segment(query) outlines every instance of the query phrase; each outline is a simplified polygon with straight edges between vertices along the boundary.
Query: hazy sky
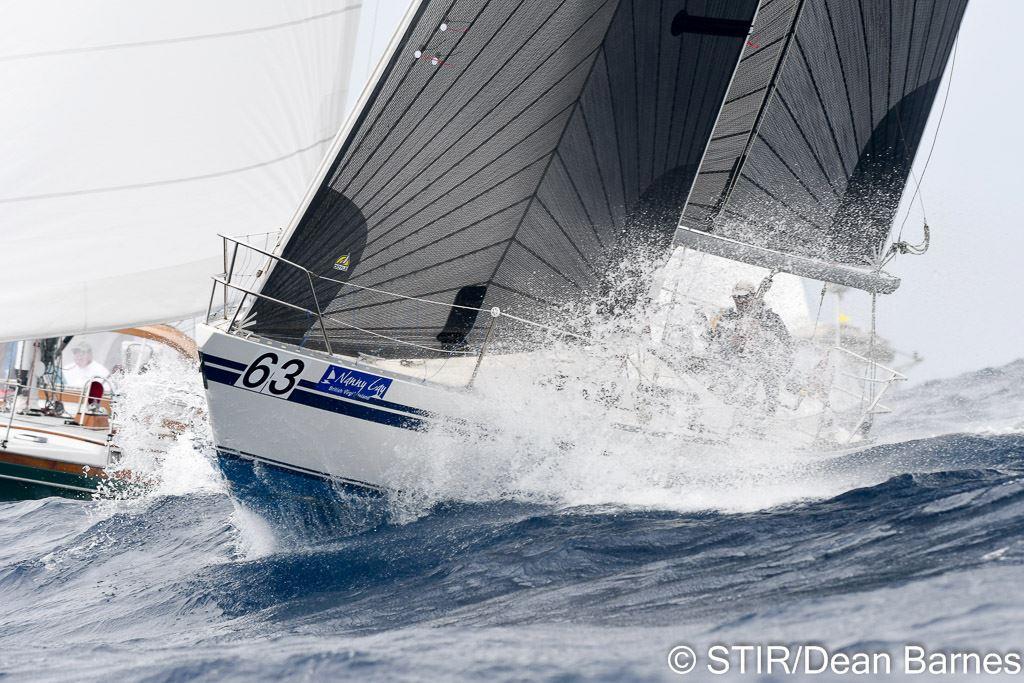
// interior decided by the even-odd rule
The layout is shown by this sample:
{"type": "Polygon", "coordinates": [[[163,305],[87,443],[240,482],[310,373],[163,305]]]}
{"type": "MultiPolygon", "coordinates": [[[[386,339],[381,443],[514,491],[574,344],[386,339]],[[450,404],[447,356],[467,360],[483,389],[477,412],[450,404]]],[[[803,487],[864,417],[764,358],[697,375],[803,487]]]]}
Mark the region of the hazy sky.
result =
{"type": "MultiPolygon", "coordinates": [[[[931,250],[924,256],[900,256],[888,268],[904,280],[896,294],[879,298],[878,330],[900,350],[920,353],[926,361],[909,372],[915,381],[1006,363],[1024,356],[1024,306],[1018,293],[1024,258],[1024,173],[1019,168],[1024,159],[1024,95],[1019,91],[1024,84],[1024,40],[1019,35],[1024,22],[1024,0],[970,0],[960,33],[950,95],[932,158],[921,187],[932,234],[931,250]]],[[[367,63],[383,50],[402,15],[405,2],[382,0],[374,10],[375,32],[362,34],[357,49],[367,63]]],[[[947,80],[943,82],[914,169],[919,178],[934,135],[947,80]]],[[[867,294],[850,293],[847,312],[853,323],[865,328],[869,325],[867,294]]],[[[921,211],[916,201],[903,236],[914,243],[921,235],[921,211]]],[[[913,191],[911,180],[904,204],[913,191]]],[[[897,227],[906,212],[900,211],[897,227]]]]}

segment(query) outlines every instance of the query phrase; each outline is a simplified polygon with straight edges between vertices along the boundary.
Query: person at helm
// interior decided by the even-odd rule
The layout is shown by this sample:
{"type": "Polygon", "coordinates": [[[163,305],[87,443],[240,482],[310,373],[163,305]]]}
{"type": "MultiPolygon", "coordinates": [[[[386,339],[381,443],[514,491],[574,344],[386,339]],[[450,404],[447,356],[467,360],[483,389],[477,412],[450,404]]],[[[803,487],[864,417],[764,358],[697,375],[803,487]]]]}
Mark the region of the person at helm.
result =
{"type": "Polygon", "coordinates": [[[91,346],[85,341],[79,340],[72,344],[70,351],[73,363],[63,368],[63,380],[66,385],[72,387],[80,387],[93,378],[105,379],[109,374],[109,370],[105,366],[94,360],[91,346]]]}
{"type": "Polygon", "coordinates": [[[793,341],[782,319],[764,303],[763,294],[751,281],[743,280],[737,282],[732,291],[733,308],[724,311],[712,320],[708,338],[709,351],[727,376],[717,384],[731,395],[738,391],[746,395],[732,397],[745,404],[751,405],[757,401],[751,392],[763,385],[767,413],[774,413],[777,407],[781,381],[793,365],[793,341]],[[745,385],[747,390],[740,389],[745,385]]]}

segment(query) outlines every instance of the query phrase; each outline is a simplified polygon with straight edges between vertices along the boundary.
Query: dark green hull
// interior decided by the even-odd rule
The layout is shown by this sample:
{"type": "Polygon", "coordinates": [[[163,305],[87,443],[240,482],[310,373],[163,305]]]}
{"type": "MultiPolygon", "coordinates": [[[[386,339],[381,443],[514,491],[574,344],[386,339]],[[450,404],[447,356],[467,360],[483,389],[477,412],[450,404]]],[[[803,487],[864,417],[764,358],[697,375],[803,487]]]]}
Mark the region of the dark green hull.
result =
{"type": "Polygon", "coordinates": [[[84,473],[76,473],[7,462],[3,461],[0,452],[0,500],[4,501],[36,499],[57,496],[79,499],[90,499],[102,478],[95,476],[89,476],[84,473]]]}

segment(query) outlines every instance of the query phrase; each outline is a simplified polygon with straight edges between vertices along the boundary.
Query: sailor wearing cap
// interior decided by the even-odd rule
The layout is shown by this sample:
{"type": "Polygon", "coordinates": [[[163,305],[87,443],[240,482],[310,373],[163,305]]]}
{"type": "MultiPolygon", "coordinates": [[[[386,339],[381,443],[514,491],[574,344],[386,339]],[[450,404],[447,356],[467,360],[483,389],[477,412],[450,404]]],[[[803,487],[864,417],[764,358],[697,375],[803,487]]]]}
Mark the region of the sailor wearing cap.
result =
{"type": "MultiPolygon", "coordinates": [[[[720,363],[721,372],[730,376],[718,378],[719,388],[731,393],[739,391],[743,385],[753,384],[753,391],[760,385],[764,386],[765,406],[768,413],[774,413],[777,407],[781,380],[793,365],[793,341],[782,319],[765,304],[761,290],[750,281],[742,280],[735,284],[731,293],[735,308],[724,311],[712,320],[708,339],[710,352],[720,363]]],[[[753,395],[731,396],[740,403],[751,405],[757,400],[753,395]]]]}
{"type": "Polygon", "coordinates": [[[91,347],[86,341],[74,341],[70,349],[73,361],[70,365],[63,367],[63,376],[65,385],[71,387],[80,387],[94,377],[105,378],[109,375],[109,371],[106,367],[94,360],[91,347]]]}

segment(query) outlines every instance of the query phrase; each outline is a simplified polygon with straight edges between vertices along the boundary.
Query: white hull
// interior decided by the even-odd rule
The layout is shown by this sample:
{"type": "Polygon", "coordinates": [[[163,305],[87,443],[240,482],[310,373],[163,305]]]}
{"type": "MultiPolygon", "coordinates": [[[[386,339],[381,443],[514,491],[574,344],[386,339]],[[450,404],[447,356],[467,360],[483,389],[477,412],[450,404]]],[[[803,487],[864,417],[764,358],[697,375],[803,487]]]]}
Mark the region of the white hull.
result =
{"type": "Polygon", "coordinates": [[[210,326],[201,326],[199,336],[203,372],[216,448],[222,453],[248,458],[287,469],[372,489],[388,488],[398,449],[411,453],[435,414],[446,414],[468,395],[466,391],[417,380],[373,366],[303,350],[301,354],[292,347],[225,334],[210,326]],[[348,371],[350,381],[329,381],[333,369],[336,378],[348,371]],[[268,372],[253,367],[261,357],[268,372]]]}
{"type": "MultiPolygon", "coordinates": [[[[201,326],[199,333],[203,372],[216,448],[222,454],[254,460],[283,469],[370,489],[386,489],[394,486],[409,455],[429,457],[423,433],[441,418],[456,424],[474,414],[475,391],[465,388],[476,362],[475,357],[414,363],[386,360],[363,361],[324,354],[260,339],[227,334],[212,326],[201,326]],[[438,376],[446,377],[452,386],[436,382],[438,376]]],[[[780,409],[774,418],[757,417],[759,411],[720,401],[706,392],[665,379],[660,386],[676,390],[667,400],[679,402],[702,393],[701,403],[677,410],[657,410],[627,401],[615,408],[594,403],[615,429],[611,438],[668,440],[688,444],[687,453],[703,453],[699,446],[723,447],[745,438],[763,446],[771,442],[818,451],[867,445],[833,437],[829,448],[816,432],[822,414],[819,402],[807,400],[794,409],[780,409]]],[[[494,356],[487,363],[528,368],[538,360],[525,353],[519,356],[494,356]]],[[[643,367],[639,360],[630,367],[643,367]]]]}

